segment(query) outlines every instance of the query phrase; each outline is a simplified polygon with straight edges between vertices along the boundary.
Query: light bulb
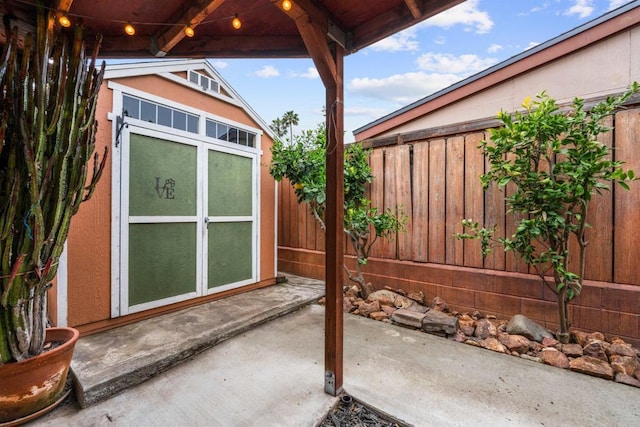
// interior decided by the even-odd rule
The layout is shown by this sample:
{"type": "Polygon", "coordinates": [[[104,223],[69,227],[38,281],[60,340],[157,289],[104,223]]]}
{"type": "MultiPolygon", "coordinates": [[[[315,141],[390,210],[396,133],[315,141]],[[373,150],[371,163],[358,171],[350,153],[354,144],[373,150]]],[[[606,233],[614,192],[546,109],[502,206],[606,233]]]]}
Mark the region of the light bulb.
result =
{"type": "Polygon", "coordinates": [[[194,36],[195,33],[193,28],[190,26],[186,26],[184,30],[185,35],[190,38],[194,36]]]}
{"type": "Polygon", "coordinates": [[[63,14],[59,16],[58,21],[59,22],[61,26],[67,28],[71,26],[71,22],[69,18],[65,15],[63,14]]]}
{"type": "Polygon", "coordinates": [[[240,20],[237,15],[233,18],[232,23],[233,28],[237,30],[241,28],[242,24],[240,20]]]}
{"type": "Polygon", "coordinates": [[[291,10],[292,6],[292,4],[290,0],[284,0],[282,3],[282,8],[286,11],[287,11],[291,10]]]}
{"type": "Polygon", "coordinates": [[[125,33],[129,35],[129,36],[133,36],[135,33],[135,28],[129,23],[127,23],[124,28],[125,33]]]}

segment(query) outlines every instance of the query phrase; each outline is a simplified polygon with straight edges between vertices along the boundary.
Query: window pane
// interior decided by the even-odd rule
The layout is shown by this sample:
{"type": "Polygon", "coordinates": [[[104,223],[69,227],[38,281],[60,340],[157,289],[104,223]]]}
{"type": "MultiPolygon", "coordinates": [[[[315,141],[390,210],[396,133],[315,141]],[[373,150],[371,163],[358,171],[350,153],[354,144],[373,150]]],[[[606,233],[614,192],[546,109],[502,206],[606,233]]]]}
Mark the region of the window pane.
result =
{"type": "Polygon", "coordinates": [[[238,137],[238,144],[245,146],[247,146],[247,132],[245,131],[239,130],[238,137]]]}
{"type": "Polygon", "coordinates": [[[194,133],[198,133],[199,121],[199,117],[191,115],[187,115],[187,130],[190,132],[194,133]]]}
{"type": "Polygon", "coordinates": [[[226,141],[228,140],[228,134],[229,130],[228,126],[218,123],[217,128],[217,138],[221,140],[226,141]]]}
{"type": "Polygon", "coordinates": [[[158,119],[157,123],[161,125],[171,127],[172,123],[172,117],[171,110],[168,108],[162,106],[158,106],[158,119]]]}
{"type": "Polygon", "coordinates": [[[212,120],[207,120],[206,123],[206,136],[214,138],[216,137],[216,122],[210,121],[212,120]]]}
{"type": "Polygon", "coordinates": [[[140,102],[138,99],[134,98],[124,95],[123,98],[123,108],[126,112],[128,116],[133,118],[140,119],[139,110],[139,106],[140,102]]]}
{"type": "Polygon", "coordinates": [[[216,93],[219,92],[219,84],[216,82],[212,80],[211,83],[211,91],[216,92],[216,93]]]}
{"type": "Polygon", "coordinates": [[[250,133],[248,135],[248,144],[246,144],[250,147],[254,147],[255,149],[255,135],[250,133]]]}
{"type": "Polygon", "coordinates": [[[208,90],[209,88],[209,79],[202,77],[201,80],[201,86],[204,90],[208,90]]]}
{"type": "Polygon", "coordinates": [[[198,74],[194,72],[190,72],[189,74],[189,78],[190,82],[197,84],[198,84],[198,79],[199,75],[198,74]]]}
{"type": "Polygon", "coordinates": [[[156,105],[145,101],[141,101],[141,110],[140,119],[144,121],[149,122],[156,123],[156,105]]]}
{"type": "Polygon", "coordinates": [[[238,129],[234,128],[230,128],[229,131],[229,142],[232,142],[237,143],[238,141],[238,129]]]}
{"type": "Polygon", "coordinates": [[[186,130],[186,114],[182,112],[176,111],[174,109],[173,114],[173,128],[182,130],[186,130]]]}

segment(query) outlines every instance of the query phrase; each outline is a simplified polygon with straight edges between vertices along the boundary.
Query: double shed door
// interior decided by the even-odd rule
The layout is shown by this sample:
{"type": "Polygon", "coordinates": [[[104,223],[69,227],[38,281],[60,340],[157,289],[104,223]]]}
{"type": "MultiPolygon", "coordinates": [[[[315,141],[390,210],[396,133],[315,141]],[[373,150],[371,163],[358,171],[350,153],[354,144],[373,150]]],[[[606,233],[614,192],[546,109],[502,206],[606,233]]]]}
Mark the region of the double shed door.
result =
{"type": "Polygon", "coordinates": [[[258,158],[257,153],[147,130],[132,128],[124,135],[122,153],[120,271],[120,315],[131,313],[165,305],[255,282],[257,278],[257,166],[258,158]]]}

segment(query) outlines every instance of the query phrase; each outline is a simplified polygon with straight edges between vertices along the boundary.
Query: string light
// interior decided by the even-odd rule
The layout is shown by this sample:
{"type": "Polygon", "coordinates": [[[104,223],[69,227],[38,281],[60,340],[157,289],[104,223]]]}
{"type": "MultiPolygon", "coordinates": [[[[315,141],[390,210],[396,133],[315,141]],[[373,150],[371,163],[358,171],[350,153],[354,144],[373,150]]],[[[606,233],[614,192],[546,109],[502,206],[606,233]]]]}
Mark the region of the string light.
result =
{"type": "Polygon", "coordinates": [[[237,13],[232,20],[232,25],[234,29],[238,30],[241,28],[242,24],[242,23],[238,17],[237,13]]]}
{"type": "Polygon", "coordinates": [[[129,35],[129,36],[133,36],[135,33],[135,29],[132,24],[128,23],[127,23],[124,28],[125,33],[129,35]]]}
{"type": "Polygon", "coordinates": [[[63,27],[67,28],[71,26],[71,22],[68,16],[64,14],[61,14],[58,19],[59,24],[63,27]]]}
{"type": "Polygon", "coordinates": [[[292,4],[290,0],[283,0],[282,5],[283,10],[287,11],[291,10],[292,6],[292,4]]]}
{"type": "Polygon", "coordinates": [[[194,29],[190,26],[186,26],[184,30],[185,35],[190,38],[194,36],[195,34],[194,29]]]}

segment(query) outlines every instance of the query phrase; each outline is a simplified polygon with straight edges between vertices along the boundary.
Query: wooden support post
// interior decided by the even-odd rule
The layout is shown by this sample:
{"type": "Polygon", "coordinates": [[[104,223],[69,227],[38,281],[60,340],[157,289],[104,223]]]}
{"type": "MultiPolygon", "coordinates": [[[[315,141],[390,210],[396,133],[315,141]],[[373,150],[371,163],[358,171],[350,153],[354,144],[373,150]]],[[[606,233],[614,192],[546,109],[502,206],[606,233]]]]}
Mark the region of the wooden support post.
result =
{"type": "Polygon", "coordinates": [[[343,302],[342,290],[344,283],[343,279],[344,251],[344,228],[343,224],[344,206],[344,145],[343,62],[344,51],[339,45],[335,45],[336,80],[334,85],[326,85],[326,125],[327,139],[326,162],[326,237],[325,260],[326,300],[325,327],[325,392],[335,396],[341,392],[343,383],[343,302]]]}

